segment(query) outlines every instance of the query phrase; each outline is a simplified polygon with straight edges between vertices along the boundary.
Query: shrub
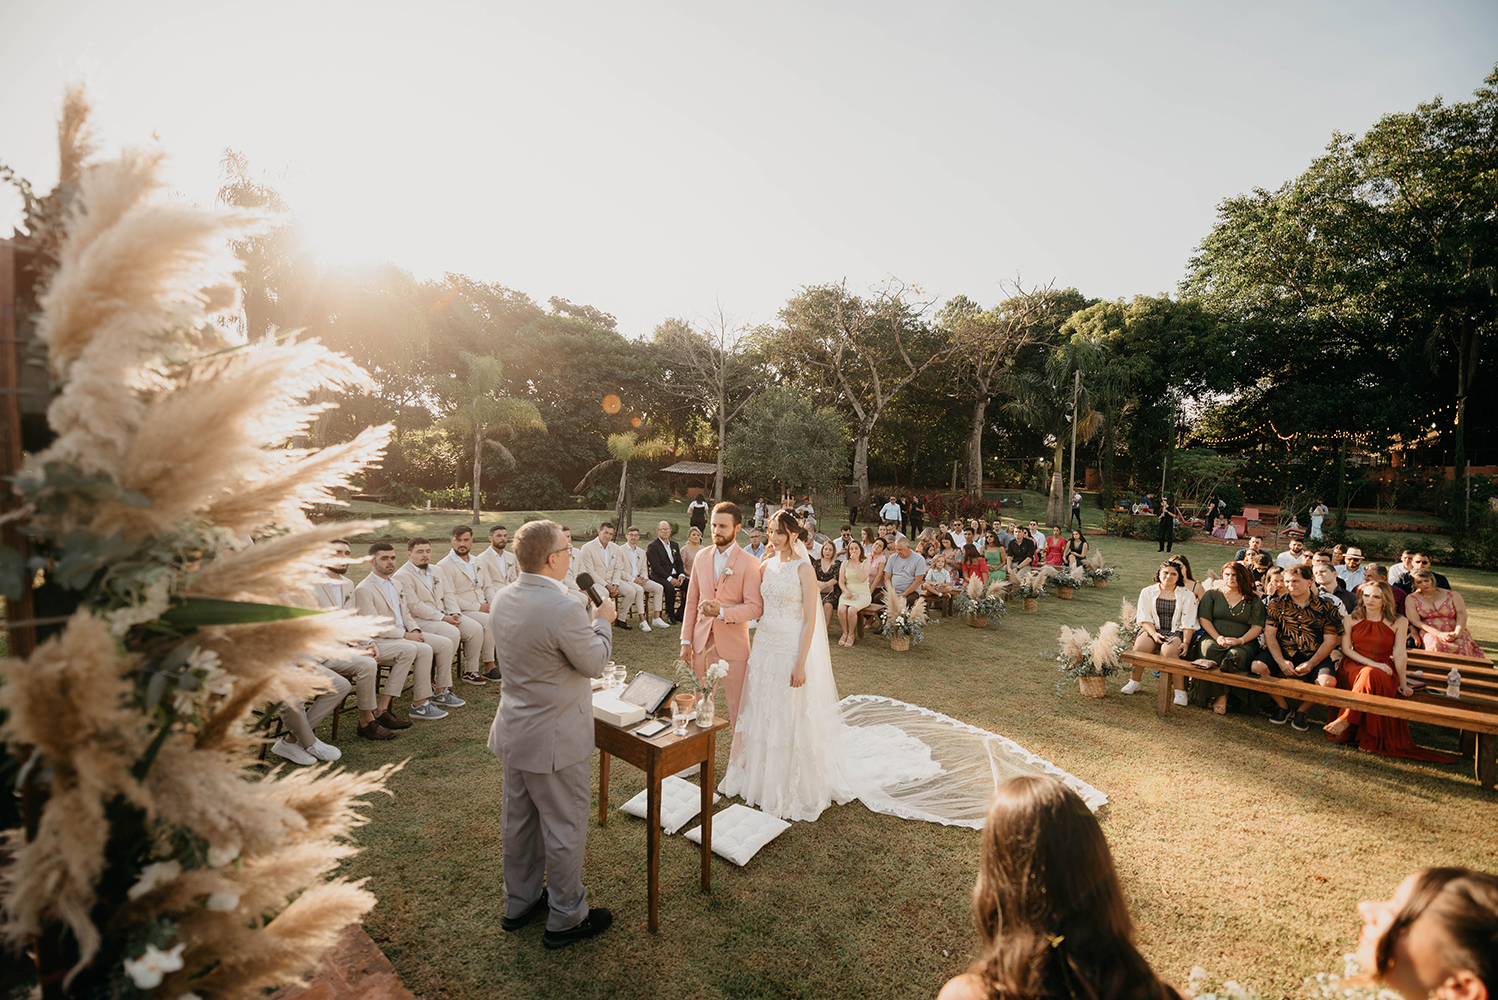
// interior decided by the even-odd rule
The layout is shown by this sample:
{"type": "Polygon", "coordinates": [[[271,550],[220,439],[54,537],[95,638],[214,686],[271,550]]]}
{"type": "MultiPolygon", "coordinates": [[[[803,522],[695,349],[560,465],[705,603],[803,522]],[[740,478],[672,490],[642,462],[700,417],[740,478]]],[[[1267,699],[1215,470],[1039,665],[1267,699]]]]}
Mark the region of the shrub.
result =
{"type": "Polygon", "coordinates": [[[554,474],[548,471],[532,469],[512,475],[506,478],[492,495],[491,503],[497,508],[503,510],[548,510],[572,507],[571,497],[554,474]]]}
{"type": "Polygon", "coordinates": [[[437,508],[457,510],[470,509],[472,505],[472,493],[469,484],[458,487],[446,487],[441,489],[424,491],[423,501],[430,500],[433,507],[437,508]]]}
{"type": "Polygon", "coordinates": [[[384,502],[391,505],[416,508],[424,505],[427,495],[426,491],[417,486],[402,482],[392,482],[383,487],[382,494],[384,502]]]}

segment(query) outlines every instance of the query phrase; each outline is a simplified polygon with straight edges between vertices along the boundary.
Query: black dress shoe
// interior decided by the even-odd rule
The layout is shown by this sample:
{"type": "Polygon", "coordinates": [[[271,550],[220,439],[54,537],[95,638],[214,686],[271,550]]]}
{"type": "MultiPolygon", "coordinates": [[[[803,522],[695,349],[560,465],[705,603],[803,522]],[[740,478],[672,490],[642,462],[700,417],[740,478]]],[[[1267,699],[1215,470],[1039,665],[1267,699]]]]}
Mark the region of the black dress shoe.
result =
{"type": "Polygon", "coordinates": [[[633,628],[627,622],[621,619],[619,619],[614,622],[614,627],[626,630],[630,630],[633,628]]]}
{"type": "Polygon", "coordinates": [[[546,931],[542,939],[543,945],[549,949],[559,949],[580,941],[597,936],[605,931],[611,926],[612,916],[609,910],[600,908],[590,909],[589,915],[578,925],[563,931],[546,931]]]}
{"type": "Polygon", "coordinates": [[[516,931],[530,923],[537,917],[547,912],[549,908],[548,895],[547,889],[543,887],[542,891],[536,902],[531,905],[526,911],[517,917],[512,918],[507,916],[502,919],[502,930],[507,931],[516,931]]]}

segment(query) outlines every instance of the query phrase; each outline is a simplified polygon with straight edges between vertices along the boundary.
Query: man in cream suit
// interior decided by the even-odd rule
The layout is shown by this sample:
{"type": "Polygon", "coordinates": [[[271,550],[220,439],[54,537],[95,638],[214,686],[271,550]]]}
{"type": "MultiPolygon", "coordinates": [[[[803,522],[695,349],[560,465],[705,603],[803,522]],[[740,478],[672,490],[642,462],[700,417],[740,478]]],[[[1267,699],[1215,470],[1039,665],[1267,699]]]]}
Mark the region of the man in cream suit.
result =
{"type": "Polygon", "coordinates": [[[500,590],[517,581],[519,573],[518,564],[513,554],[508,551],[507,528],[503,525],[495,525],[489,529],[489,547],[475,557],[487,576],[488,581],[488,596],[491,603],[500,590]]]}
{"type": "Polygon", "coordinates": [[[577,600],[585,609],[590,605],[586,597],[576,583],[577,569],[579,558],[579,554],[572,541],[571,529],[562,525],[561,530],[566,544],[571,551],[569,559],[569,564],[564,577],[564,584],[570,596],[577,600]]]}
{"type": "Polygon", "coordinates": [[[471,554],[472,529],[465,525],[460,525],[451,530],[451,552],[438,563],[436,568],[443,576],[448,610],[456,610],[464,616],[477,620],[484,630],[484,640],[480,655],[481,665],[478,671],[488,677],[497,677],[494,640],[489,613],[488,577],[471,554]]]}
{"type": "MultiPolygon", "coordinates": [[[[378,541],[370,546],[371,573],[354,588],[355,609],[362,615],[393,620],[391,626],[377,635],[376,646],[383,655],[388,647],[413,648],[415,673],[411,718],[432,721],[444,718],[449,714],[437,706],[433,688],[433,648],[415,622],[393,579],[397,561],[392,544],[378,541]]],[[[390,708],[394,698],[403,691],[406,673],[393,659],[393,664],[380,700],[380,722],[389,729],[393,718],[399,724],[390,708]]],[[[443,704],[460,708],[464,703],[448,691],[443,704]]],[[[450,675],[438,678],[439,683],[450,688],[450,675]]]]}
{"type": "MultiPolygon", "coordinates": [[[[370,644],[351,648],[346,656],[326,661],[322,664],[345,678],[353,685],[360,720],[357,731],[361,738],[381,741],[394,739],[396,735],[376,719],[379,712],[377,689],[378,677],[377,646],[370,644]]],[[[333,610],[354,610],[353,583],[346,575],[351,558],[351,545],[346,539],[335,539],[332,544],[334,556],[313,582],[313,591],[318,607],[333,610]]],[[[402,678],[409,671],[415,655],[413,651],[404,650],[395,659],[404,659],[402,678]]]]}
{"type": "MultiPolygon", "coordinates": [[[[591,574],[599,598],[604,601],[621,600],[621,606],[627,610],[643,592],[625,575],[629,568],[621,547],[612,543],[615,529],[612,523],[606,522],[600,526],[596,539],[581,546],[578,551],[578,575],[591,574]]],[[[630,629],[628,624],[622,617],[614,622],[615,627],[630,629]]]]}
{"type": "Polygon", "coordinates": [[[554,950],[603,933],[613,922],[608,910],[589,907],[582,876],[591,792],[590,758],[595,747],[590,678],[602,676],[612,650],[608,624],[616,612],[610,600],[586,613],[568,594],[564,581],[572,550],[554,521],[531,521],[520,527],[514,544],[522,575],[497,596],[492,614],[506,668],[502,697],[489,736],[488,747],[503,763],[502,844],[505,899],[502,929],[514,932],[544,914],[547,922],[542,944],[554,950]]]}
{"type": "Polygon", "coordinates": [[[460,645],[464,653],[463,681],[480,687],[488,682],[476,670],[482,654],[484,628],[475,620],[463,616],[446,594],[443,577],[430,566],[431,544],[427,538],[417,537],[407,542],[408,560],[395,574],[393,578],[414,619],[434,651],[434,672],[451,678],[453,654],[460,645]]]}
{"type": "Polygon", "coordinates": [[[626,532],[626,545],[621,548],[626,560],[625,576],[641,591],[635,602],[640,621],[641,632],[650,632],[652,627],[663,629],[668,628],[668,623],[662,620],[660,616],[663,603],[663,586],[650,578],[646,550],[639,545],[641,533],[638,527],[631,525],[626,532]],[[647,622],[648,606],[652,598],[656,611],[655,620],[647,622]]]}

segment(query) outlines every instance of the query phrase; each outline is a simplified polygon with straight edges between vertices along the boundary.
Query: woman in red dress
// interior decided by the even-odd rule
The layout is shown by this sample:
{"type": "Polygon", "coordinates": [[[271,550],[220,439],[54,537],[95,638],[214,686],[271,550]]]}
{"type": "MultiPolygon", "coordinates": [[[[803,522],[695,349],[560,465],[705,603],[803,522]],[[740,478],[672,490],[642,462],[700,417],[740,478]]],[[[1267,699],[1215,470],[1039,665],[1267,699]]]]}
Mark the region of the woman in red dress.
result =
{"type": "Polygon", "coordinates": [[[1054,528],[1051,535],[1046,539],[1044,551],[1044,563],[1049,566],[1060,567],[1065,563],[1066,540],[1062,538],[1060,528],[1054,528]]]}
{"type": "MultiPolygon", "coordinates": [[[[1358,604],[1344,622],[1342,646],[1344,656],[1338,685],[1356,692],[1393,697],[1408,697],[1414,694],[1406,679],[1406,650],[1407,620],[1398,614],[1392,589],[1383,582],[1367,582],[1357,588],[1358,604]]],[[[1324,727],[1329,739],[1344,743],[1356,742],[1359,749],[1387,756],[1443,763],[1454,762],[1452,756],[1416,747],[1406,720],[1346,709],[1324,727]]]]}

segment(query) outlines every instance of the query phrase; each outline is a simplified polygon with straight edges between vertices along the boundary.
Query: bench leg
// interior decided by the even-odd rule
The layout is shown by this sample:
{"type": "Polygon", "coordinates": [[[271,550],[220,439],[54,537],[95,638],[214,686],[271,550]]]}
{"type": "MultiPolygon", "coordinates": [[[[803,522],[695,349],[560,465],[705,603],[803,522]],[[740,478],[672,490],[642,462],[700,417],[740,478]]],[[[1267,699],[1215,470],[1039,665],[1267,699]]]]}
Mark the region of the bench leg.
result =
{"type": "Polygon", "coordinates": [[[1493,789],[1498,780],[1498,734],[1478,734],[1476,742],[1475,776],[1484,789],[1493,789]]]}
{"type": "Polygon", "coordinates": [[[1472,731],[1468,731],[1462,730],[1459,734],[1460,757],[1474,757],[1476,750],[1476,740],[1477,734],[1472,731]]]}
{"type": "Polygon", "coordinates": [[[1172,704],[1174,683],[1173,676],[1162,669],[1158,680],[1157,697],[1157,715],[1161,717],[1168,715],[1172,704]]]}

